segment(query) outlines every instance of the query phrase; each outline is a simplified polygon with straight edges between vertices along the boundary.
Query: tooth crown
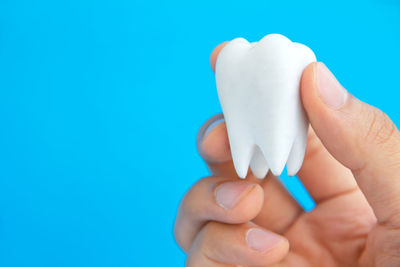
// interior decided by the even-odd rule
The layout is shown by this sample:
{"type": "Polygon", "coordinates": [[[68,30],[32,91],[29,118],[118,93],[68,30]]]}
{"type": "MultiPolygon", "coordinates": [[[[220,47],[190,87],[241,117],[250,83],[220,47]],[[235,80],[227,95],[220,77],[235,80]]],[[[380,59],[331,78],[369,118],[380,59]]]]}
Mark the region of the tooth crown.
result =
{"type": "Polygon", "coordinates": [[[316,60],[314,53],[304,45],[292,42],[287,38],[278,34],[269,34],[257,43],[250,43],[242,38],[234,39],[223,48],[218,57],[216,65],[216,82],[220,101],[226,122],[233,160],[238,176],[242,178],[246,177],[249,165],[257,178],[264,178],[269,169],[277,176],[281,174],[286,163],[289,175],[295,175],[300,168],[304,158],[307,139],[308,123],[301,101],[299,88],[302,72],[307,65],[316,60]]]}

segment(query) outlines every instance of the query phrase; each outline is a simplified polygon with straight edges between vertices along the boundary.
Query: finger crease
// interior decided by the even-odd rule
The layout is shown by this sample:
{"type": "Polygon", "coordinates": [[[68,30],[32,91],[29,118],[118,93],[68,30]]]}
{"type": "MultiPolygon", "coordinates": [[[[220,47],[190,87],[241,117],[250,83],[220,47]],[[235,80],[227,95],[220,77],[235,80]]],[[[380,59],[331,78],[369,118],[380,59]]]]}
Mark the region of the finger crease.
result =
{"type": "Polygon", "coordinates": [[[321,203],[329,201],[336,198],[351,194],[360,190],[358,186],[356,186],[354,187],[349,189],[324,197],[317,200],[316,199],[317,204],[321,204],[321,203]]]}

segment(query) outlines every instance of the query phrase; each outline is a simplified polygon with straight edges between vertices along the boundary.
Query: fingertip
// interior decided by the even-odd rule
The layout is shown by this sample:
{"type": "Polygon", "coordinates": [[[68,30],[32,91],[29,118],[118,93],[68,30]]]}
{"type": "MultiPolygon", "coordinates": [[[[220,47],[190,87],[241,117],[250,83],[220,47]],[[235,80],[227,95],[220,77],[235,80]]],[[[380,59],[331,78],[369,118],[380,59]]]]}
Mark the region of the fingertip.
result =
{"type": "Polygon", "coordinates": [[[198,137],[197,144],[198,150],[203,159],[209,164],[218,163],[223,163],[228,161],[231,159],[231,155],[230,148],[227,131],[224,121],[223,114],[217,114],[206,122],[201,128],[199,132],[198,137]]]}
{"type": "Polygon", "coordinates": [[[264,196],[264,192],[262,188],[259,184],[252,183],[240,180],[236,180],[234,181],[228,181],[218,185],[215,189],[215,199],[218,206],[220,206],[225,211],[219,215],[223,217],[217,218],[221,221],[232,223],[242,223],[254,219],[259,213],[263,205],[264,196]]]}
{"type": "Polygon", "coordinates": [[[260,212],[262,208],[264,200],[264,191],[262,187],[258,184],[254,184],[254,186],[245,198],[238,204],[237,209],[240,209],[241,211],[240,213],[243,218],[248,218],[246,219],[251,220],[255,218],[260,212]]]}
{"type": "Polygon", "coordinates": [[[213,162],[224,162],[230,160],[230,148],[226,130],[225,123],[220,123],[213,128],[204,139],[202,143],[202,149],[204,154],[206,158],[213,162]]]}
{"type": "Polygon", "coordinates": [[[306,107],[310,101],[310,93],[315,89],[316,81],[316,77],[318,64],[322,64],[319,62],[312,62],[305,68],[302,75],[301,82],[300,91],[302,100],[305,107],[307,109],[306,107]]]}
{"type": "Polygon", "coordinates": [[[250,222],[243,224],[224,224],[216,222],[210,222],[203,227],[201,233],[197,236],[192,253],[192,263],[198,263],[198,266],[209,266],[209,264],[204,264],[204,259],[212,259],[213,264],[217,263],[223,266],[227,265],[242,266],[269,266],[282,261],[289,251],[289,245],[286,238],[256,225],[250,222]]]}
{"type": "Polygon", "coordinates": [[[215,72],[215,68],[217,59],[220,52],[226,45],[228,42],[226,41],[220,44],[216,47],[214,49],[211,54],[210,59],[210,64],[213,71],[215,72]]]}
{"type": "MultiPolygon", "coordinates": [[[[283,257],[288,252],[289,248],[289,242],[285,237],[270,231],[258,227],[254,227],[247,230],[245,237],[247,245],[253,250],[257,252],[266,253],[275,249],[274,253],[277,260],[283,257]]],[[[271,253],[268,257],[271,258],[271,253]]]]}

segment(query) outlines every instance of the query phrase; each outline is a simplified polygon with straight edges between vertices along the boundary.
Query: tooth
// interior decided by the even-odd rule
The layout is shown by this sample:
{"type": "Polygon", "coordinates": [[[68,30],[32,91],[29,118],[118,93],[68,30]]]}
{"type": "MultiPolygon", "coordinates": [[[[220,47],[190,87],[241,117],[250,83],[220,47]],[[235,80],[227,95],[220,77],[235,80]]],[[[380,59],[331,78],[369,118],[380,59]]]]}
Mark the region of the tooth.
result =
{"type": "Polygon", "coordinates": [[[233,160],[238,177],[246,178],[249,166],[256,177],[261,178],[265,177],[269,168],[275,176],[280,175],[286,163],[289,175],[295,175],[302,165],[307,139],[308,122],[301,102],[299,90],[300,81],[303,70],[310,63],[316,60],[314,53],[307,47],[301,44],[292,42],[287,38],[278,34],[266,35],[259,43],[250,43],[242,38],[235,39],[227,44],[219,54],[216,65],[216,82],[220,101],[226,122],[233,160]]]}
{"type": "MultiPolygon", "coordinates": [[[[228,133],[229,140],[236,140],[240,139],[240,142],[234,141],[230,143],[231,150],[233,162],[237,173],[240,178],[245,178],[247,174],[248,170],[249,164],[253,155],[254,145],[250,142],[251,138],[246,136],[246,132],[241,136],[234,135],[237,133],[241,134],[239,130],[234,131],[234,127],[230,127],[230,123],[227,123],[226,118],[225,120],[227,124],[227,129],[232,129],[231,134],[228,133]]],[[[236,122],[237,125],[240,125],[240,123],[236,122]]]]}
{"type": "MultiPolygon", "coordinates": [[[[287,162],[287,172],[289,176],[293,176],[300,170],[304,157],[305,154],[308,135],[308,123],[307,119],[302,121],[298,121],[300,122],[299,128],[299,132],[294,142],[289,155],[287,162]]],[[[302,110],[304,118],[305,117],[306,117],[304,110],[302,110]]]]}
{"type": "Polygon", "coordinates": [[[307,134],[299,134],[295,140],[295,141],[290,152],[287,162],[287,172],[289,176],[293,176],[300,170],[304,157],[306,148],[307,138],[307,134]]]}
{"type": "Polygon", "coordinates": [[[265,178],[266,174],[267,174],[269,169],[267,163],[261,150],[260,150],[258,146],[255,149],[253,156],[250,162],[250,167],[253,173],[257,178],[261,179],[265,178]]]}

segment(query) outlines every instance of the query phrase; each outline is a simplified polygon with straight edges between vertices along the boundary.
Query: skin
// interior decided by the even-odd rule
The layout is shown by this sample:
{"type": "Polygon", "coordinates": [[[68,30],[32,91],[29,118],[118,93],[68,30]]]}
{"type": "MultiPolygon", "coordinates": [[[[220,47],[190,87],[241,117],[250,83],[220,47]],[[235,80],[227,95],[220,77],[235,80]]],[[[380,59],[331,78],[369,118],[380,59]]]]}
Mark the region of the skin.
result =
{"type": "MultiPolygon", "coordinates": [[[[320,90],[325,85],[320,82],[323,63],[312,63],[304,71],[301,82],[301,97],[311,124],[305,159],[301,169],[297,175],[317,203],[316,208],[309,213],[305,213],[286,191],[275,177],[270,174],[263,180],[256,179],[250,172],[246,180],[239,179],[235,172],[230,154],[229,145],[225,123],[217,124],[198,144],[199,152],[209,167],[212,176],[201,179],[187,192],[180,206],[175,225],[175,236],[178,243],[187,254],[187,266],[360,266],[400,266],[400,134],[396,127],[384,113],[377,109],[356,99],[348,93],[345,103],[341,106],[332,108],[322,100],[320,90]],[[216,198],[216,193],[219,188],[229,183],[237,188],[241,186],[247,188],[233,207],[222,207],[216,198]],[[274,245],[263,251],[254,250],[247,242],[248,229],[263,229],[275,241],[274,245]]],[[[211,65],[214,70],[218,54],[226,42],[215,48],[211,56],[211,65]]]]}

